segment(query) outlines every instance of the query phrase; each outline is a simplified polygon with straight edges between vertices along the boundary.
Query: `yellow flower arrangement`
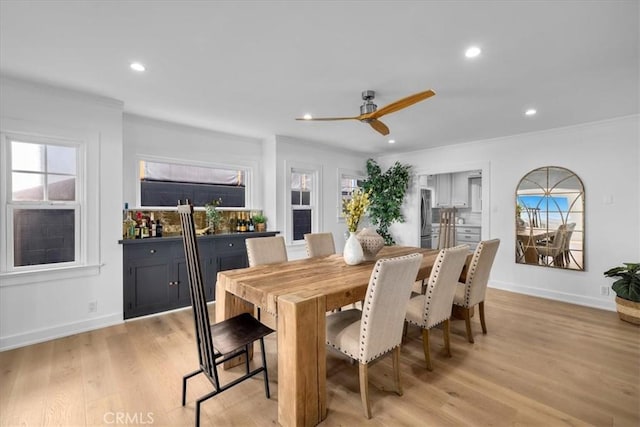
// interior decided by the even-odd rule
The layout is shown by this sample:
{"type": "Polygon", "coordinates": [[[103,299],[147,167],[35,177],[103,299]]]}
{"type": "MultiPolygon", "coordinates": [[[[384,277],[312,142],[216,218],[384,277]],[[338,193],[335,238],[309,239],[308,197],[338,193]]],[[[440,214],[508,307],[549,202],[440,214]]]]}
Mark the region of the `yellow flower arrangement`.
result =
{"type": "Polygon", "coordinates": [[[358,227],[359,221],[366,211],[370,204],[369,195],[370,197],[370,192],[363,192],[360,188],[356,188],[353,192],[350,200],[343,199],[343,205],[342,209],[345,216],[347,227],[349,232],[355,232],[358,227]]]}

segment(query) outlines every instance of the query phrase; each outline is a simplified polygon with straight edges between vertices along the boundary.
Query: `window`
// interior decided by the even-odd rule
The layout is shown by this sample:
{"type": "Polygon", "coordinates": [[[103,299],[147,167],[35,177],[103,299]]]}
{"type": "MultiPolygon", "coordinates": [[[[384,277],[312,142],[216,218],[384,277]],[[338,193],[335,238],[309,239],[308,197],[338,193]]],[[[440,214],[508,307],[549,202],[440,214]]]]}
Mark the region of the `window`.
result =
{"type": "Polygon", "coordinates": [[[155,207],[166,206],[175,207],[178,200],[189,199],[194,206],[202,206],[215,199],[222,199],[221,207],[245,207],[247,198],[246,191],[246,185],[247,171],[242,169],[201,166],[140,160],[139,165],[139,177],[141,206],[151,206],[155,207]]]}
{"type": "Polygon", "coordinates": [[[317,206],[319,206],[318,193],[319,169],[308,166],[301,167],[288,167],[288,189],[290,196],[288,202],[291,214],[287,228],[287,233],[291,242],[299,242],[304,240],[304,234],[313,232],[319,230],[317,206]]]}
{"type": "Polygon", "coordinates": [[[352,197],[353,191],[357,188],[362,188],[365,177],[362,173],[339,170],[338,175],[339,194],[338,197],[338,218],[344,221],[344,214],[342,210],[343,204],[349,201],[352,197]]]}
{"type": "Polygon", "coordinates": [[[7,137],[7,176],[6,183],[7,225],[6,233],[8,237],[6,270],[16,271],[49,267],[53,264],[57,266],[77,265],[81,260],[79,230],[81,207],[79,186],[81,147],[75,143],[52,140],[41,140],[7,137]]]}

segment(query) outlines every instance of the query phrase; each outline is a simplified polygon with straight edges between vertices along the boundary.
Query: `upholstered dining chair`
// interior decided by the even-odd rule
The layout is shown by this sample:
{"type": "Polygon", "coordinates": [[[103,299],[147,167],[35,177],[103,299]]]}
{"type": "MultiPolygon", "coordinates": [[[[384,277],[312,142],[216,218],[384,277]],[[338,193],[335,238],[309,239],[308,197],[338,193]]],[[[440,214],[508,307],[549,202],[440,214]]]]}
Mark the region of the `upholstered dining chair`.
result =
{"type": "Polygon", "coordinates": [[[493,239],[491,240],[481,241],[476,248],[467,271],[465,283],[458,283],[454,297],[453,305],[461,308],[465,322],[467,338],[470,343],[474,343],[470,320],[470,310],[477,304],[479,308],[479,315],[483,334],[487,333],[485,318],[484,303],[487,285],[492,265],[500,243],[500,239],[493,239]]]}
{"type": "Polygon", "coordinates": [[[378,260],[372,270],[363,305],[363,310],[351,309],[329,314],[326,319],[326,340],[328,345],[336,349],[359,363],[359,378],[361,399],[366,418],[371,418],[371,410],[368,391],[368,367],[370,363],[391,352],[393,356],[393,377],[397,394],[402,395],[399,366],[400,350],[405,313],[411,292],[411,287],[416,278],[423,257],[420,253],[378,260]]]}
{"type": "Polygon", "coordinates": [[[406,322],[421,327],[426,367],[430,372],[432,368],[429,345],[429,329],[443,323],[443,335],[446,354],[451,357],[449,338],[449,321],[451,314],[451,309],[458,281],[470,249],[468,245],[461,245],[447,249],[442,249],[437,257],[426,285],[424,294],[414,295],[409,301],[406,314],[406,322]]]}
{"type": "MultiPolygon", "coordinates": [[[[249,267],[285,262],[289,261],[288,260],[284,238],[281,236],[266,237],[248,238],[245,240],[247,251],[249,267]]],[[[256,317],[261,320],[261,311],[259,307],[256,307],[255,312],[256,317]]],[[[264,320],[274,328],[276,322],[270,323],[270,316],[266,316],[264,320]]]]}
{"type": "Polygon", "coordinates": [[[267,367],[264,344],[264,337],[274,331],[263,324],[250,315],[245,313],[211,325],[209,321],[209,316],[200,264],[193,217],[193,208],[190,204],[180,205],[177,208],[181,220],[183,241],[186,258],[188,279],[195,325],[195,334],[199,359],[199,369],[184,376],[182,386],[182,406],[186,405],[187,380],[201,373],[213,384],[214,390],[196,400],[195,425],[199,427],[200,415],[200,405],[206,400],[264,371],[264,384],[266,397],[270,398],[267,367]],[[225,384],[221,384],[217,369],[219,365],[230,359],[244,354],[245,362],[245,374],[225,384]],[[255,341],[259,341],[262,355],[262,366],[250,371],[249,358],[250,348],[255,341]]]}
{"type": "Polygon", "coordinates": [[[245,240],[247,249],[248,261],[250,267],[269,264],[284,262],[288,261],[285,243],[283,236],[275,236],[271,237],[266,237],[248,238],[245,240]]]}
{"type": "MultiPolygon", "coordinates": [[[[553,259],[553,265],[559,267],[564,267],[565,263],[565,251],[568,247],[567,237],[569,236],[569,224],[560,224],[551,238],[540,243],[535,246],[537,253],[540,258],[540,261],[547,265],[547,258],[550,257],[553,259]]],[[[575,227],[575,223],[571,223],[573,224],[571,231],[572,232],[575,227]]]]}
{"type": "Polygon", "coordinates": [[[321,257],[330,255],[336,253],[335,245],[333,235],[332,233],[309,233],[304,235],[305,244],[308,257],[321,257]]]}

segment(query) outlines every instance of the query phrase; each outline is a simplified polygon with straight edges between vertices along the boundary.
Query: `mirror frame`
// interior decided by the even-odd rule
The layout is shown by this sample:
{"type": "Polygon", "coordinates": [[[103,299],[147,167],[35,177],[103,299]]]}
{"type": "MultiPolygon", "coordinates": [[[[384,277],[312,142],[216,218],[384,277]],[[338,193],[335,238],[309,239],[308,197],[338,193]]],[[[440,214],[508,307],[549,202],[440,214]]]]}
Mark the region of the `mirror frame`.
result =
{"type": "Polygon", "coordinates": [[[566,168],[555,166],[544,166],[528,172],[519,182],[515,192],[515,238],[515,263],[522,264],[581,271],[585,271],[585,193],[582,181],[577,174],[566,168]],[[562,186],[569,183],[567,187],[562,186]]]}

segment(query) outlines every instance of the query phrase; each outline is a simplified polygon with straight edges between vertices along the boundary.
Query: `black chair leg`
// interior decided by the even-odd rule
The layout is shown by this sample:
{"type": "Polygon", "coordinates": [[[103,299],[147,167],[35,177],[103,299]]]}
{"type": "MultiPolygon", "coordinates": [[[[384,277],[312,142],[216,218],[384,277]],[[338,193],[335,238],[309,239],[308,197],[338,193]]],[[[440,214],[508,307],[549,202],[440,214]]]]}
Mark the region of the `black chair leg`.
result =
{"type": "Polygon", "coordinates": [[[201,368],[200,370],[195,371],[183,377],[182,398],[182,406],[185,406],[186,402],[186,394],[187,380],[192,377],[202,372],[201,368]]]}
{"type": "Polygon", "coordinates": [[[264,370],[265,394],[266,393],[266,398],[270,398],[270,392],[269,390],[268,375],[266,357],[264,342],[264,338],[260,338],[260,343],[262,358],[262,362],[264,370]]]}
{"type": "Polygon", "coordinates": [[[245,347],[245,362],[246,374],[248,375],[250,371],[249,356],[249,345],[248,343],[245,347]]]}

